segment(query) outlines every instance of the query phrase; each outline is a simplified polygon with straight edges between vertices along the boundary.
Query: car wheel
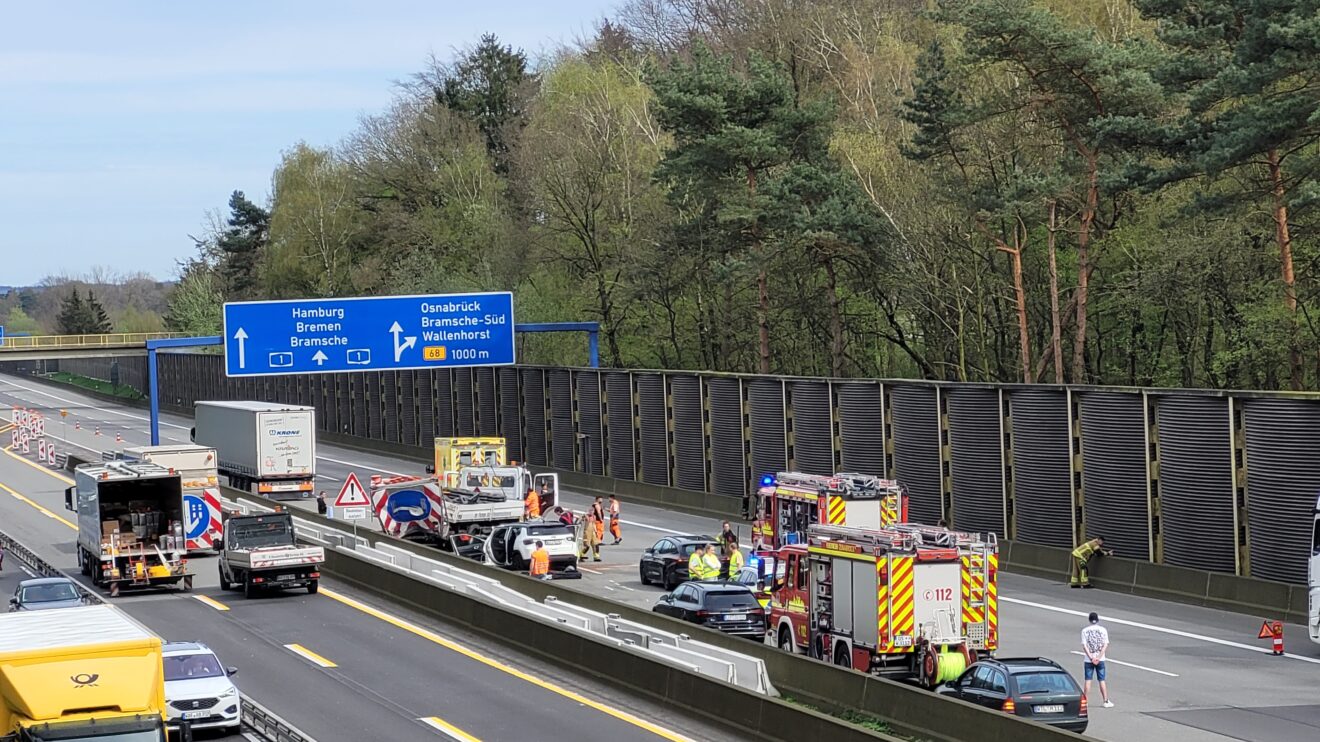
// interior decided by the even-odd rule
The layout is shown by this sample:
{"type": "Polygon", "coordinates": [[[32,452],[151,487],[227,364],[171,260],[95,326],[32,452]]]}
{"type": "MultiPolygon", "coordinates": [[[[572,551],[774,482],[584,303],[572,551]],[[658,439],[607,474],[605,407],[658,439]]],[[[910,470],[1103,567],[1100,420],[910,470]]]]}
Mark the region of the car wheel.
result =
{"type": "Polygon", "coordinates": [[[319,587],[319,580],[312,580],[307,586],[307,592],[312,595],[317,594],[319,587]]]}
{"type": "Polygon", "coordinates": [[[639,566],[639,576],[640,582],[644,585],[650,585],[651,581],[647,574],[647,572],[644,564],[639,566]]]}
{"type": "Polygon", "coordinates": [[[851,669],[851,660],[845,644],[839,644],[836,648],[834,654],[834,664],[844,668],[851,669]]]}
{"type": "Polygon", "coordinates": [[[222,590],[227,591],[232,588],[232,583],[226,578],[223,566],[218,565],[219,581],[219,585],[222,590]]]}
{"type": "Polygon", "coordinates": [[[245,598],[250,599],[254,597],[256,592],[256,587],[252,580],[250,575],[245,577],[243,585],[245,598]]]}
{"type": "Polygon", "coordinates": [[[663,580],[663,587],[668,591],[672,591],[678,586],[679,582],[678,577],[674,568],[671,568],[664,573],[663,580]]]}

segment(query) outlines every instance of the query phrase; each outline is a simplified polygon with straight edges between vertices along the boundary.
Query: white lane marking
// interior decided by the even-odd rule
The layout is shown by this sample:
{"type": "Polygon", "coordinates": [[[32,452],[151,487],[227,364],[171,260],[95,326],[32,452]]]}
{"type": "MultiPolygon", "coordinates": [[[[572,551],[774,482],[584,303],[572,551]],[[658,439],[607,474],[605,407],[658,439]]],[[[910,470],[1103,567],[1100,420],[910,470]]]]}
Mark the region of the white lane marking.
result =
{"type": "MultiPolygon", "coordinates": [[[[1265,654],[1273,654],[1270,649],[1188,632],[1122,619],[1106,616],[1102,618],[1105,623],[1123,625],[1229,647],[1265,654]]],[[[1081,617],[1089,616],[1087,612],[1080,611],[1006,597],[1001,594],[1000,601],[1081,617]]],[[[1320,664],[1320,659],[1287,653],[1284,657],[1314,664],[1320,664]]]]}
{"type": "Polygon", "coordinates": [[[615,582],[615,585],[620,589],[628,591],[635,591],[634,589],[625,585],[615,582]]]}
{"type": "Polygon", "coordinates": [[[579,570],[590,573],[599,575],[604,573],[599,571],[579,565],[579,570]]]}
{"type": "Polygon", "coordinates": [[[317,478],[326,480],[334,482],[337,481],[341,481],[337,478],[329,475],[323,474],[318,474],[317,478]]]}
{"type": "MultiPolygon", "coordinates": [[[[1125,662],[1106,657],[1105,662],[1125,666],[1171,677],[1180,677],[1177,674],[1143,666],[1125,662]]],[[[1083,652],[1072,650],[1071,653],[1080,656],[1086,656],[1083,652]]]]}
{"type": "Polygon", "coordinates": [[[394,471],[361,463],[357,463],[318,455],[318,459],[352,467],[362,468],[371,471],[398,476],[412,476],[394,471]]]}
{"type": "Polygon", "coordinates": [[[612,591],[614,591],[614,588],[607,586],[603,586],[605,590],[612,591]]]}
{"type": "MultiPolygon", "coordinates": [[[[77,401],[37,389],[21,385],[6,378],[5,383],[26,391],[48,397],[72,406],[84,407],[108,414],[113,414],[132,419],[150,422],[150,418],[115,410],[98,407],[89,403],[77,401]]],[[[187,430],[188,426],[173,424],[162,419],[159,424],[167,426],[187,430]]]]}
{"type": "Polygon", "coordinates": [[[34,572],[24,565],[19,565],[21,570],[31,578],[35,578],[38,576],[34,572]]]}

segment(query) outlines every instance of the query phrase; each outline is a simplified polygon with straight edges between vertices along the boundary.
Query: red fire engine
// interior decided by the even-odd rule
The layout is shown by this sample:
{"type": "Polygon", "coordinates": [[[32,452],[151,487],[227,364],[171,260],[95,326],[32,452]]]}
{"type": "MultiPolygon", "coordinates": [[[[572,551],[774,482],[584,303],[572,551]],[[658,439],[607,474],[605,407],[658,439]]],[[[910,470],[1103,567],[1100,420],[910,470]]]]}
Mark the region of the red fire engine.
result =
{"type": "Polygon", "coordinates": [[[758,538],[761,549],[773,549],[792,543],[805,543],[807,527],[814,524],[877,528],[907,521],[907,493],[898,482],[860,473],[841,473],[829,476],[792,472],[781,472],[776,475],[763,477],[758,491],[753,535],[758,538]]]}
{"type": "Polygon", "coordinates": [[[767,573],[776,575],[770,601],[769,635],[782,650],[806,653],[834,664],[876,674],[916,677],[927,688],[957,677],[974,660],[991,655],[997,647],[997,581],[998,547],[994,534],[969,534],[937,527],[898,524],[879,529],[814,525],[808,527],[806,543],[787,545],[770,554],[767,573]]]}

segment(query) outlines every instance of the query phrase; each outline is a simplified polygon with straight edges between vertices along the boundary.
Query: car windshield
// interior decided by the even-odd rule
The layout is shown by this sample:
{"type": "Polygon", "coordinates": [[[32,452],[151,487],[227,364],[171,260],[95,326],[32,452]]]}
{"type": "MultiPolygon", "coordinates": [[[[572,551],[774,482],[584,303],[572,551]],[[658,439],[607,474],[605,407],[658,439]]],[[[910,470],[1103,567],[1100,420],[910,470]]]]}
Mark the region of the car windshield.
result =
{"type": "Polygon", "coordinates": [[[740,608],[756,608],[760,606],[753,595],[746,591],[712,591],[707,593],[705,603],[706,608],[712,610],[724,610],[740,608]]]}
{"type": "Polygon", "coordinates": [[[1042,671],[1016,674],[1015,677],[1020,693],[1024,695],[1063,694],[1072,694],[1077,693],[1076,685],[1069,675],[1063,672],[1053,671],[1042,671]]]}
{"type": "Polygon", "coordinates": [[[20,597],[21,604],[72,600],[76,600],[79,596],[73,585],[66,583],[55,583],[29,586],[22,589],[20,597]]]}
{"type": "Polygon", "coordinates": [[[213,677],[219,677],[226,674],[213,654],[190,654],[164,657],[165,680],[171,681],[213,677]]]}
{"type": "Polygon", "coordinates": [[[241,548],[255,548],[275,546],[291,546],[295,545],[291,531],[286,520],[282,519],[227,524],[226,528],[232,535],[230,540],[241,548]]]}

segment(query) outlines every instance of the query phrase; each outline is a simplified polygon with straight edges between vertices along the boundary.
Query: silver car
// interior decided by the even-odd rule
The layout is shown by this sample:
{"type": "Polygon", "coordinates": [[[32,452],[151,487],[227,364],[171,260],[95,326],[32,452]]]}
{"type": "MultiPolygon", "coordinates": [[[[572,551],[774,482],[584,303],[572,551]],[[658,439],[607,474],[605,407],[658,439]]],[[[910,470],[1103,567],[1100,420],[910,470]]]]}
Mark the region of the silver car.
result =
{"type": "Polygon", "coordinates": [[[85,605],[83,594],[75,582],[67,578],[59,577],[30,579],[20,582],[10,600],[9,612],[45,610],[74,607],[79,607],[85,605]]]}

